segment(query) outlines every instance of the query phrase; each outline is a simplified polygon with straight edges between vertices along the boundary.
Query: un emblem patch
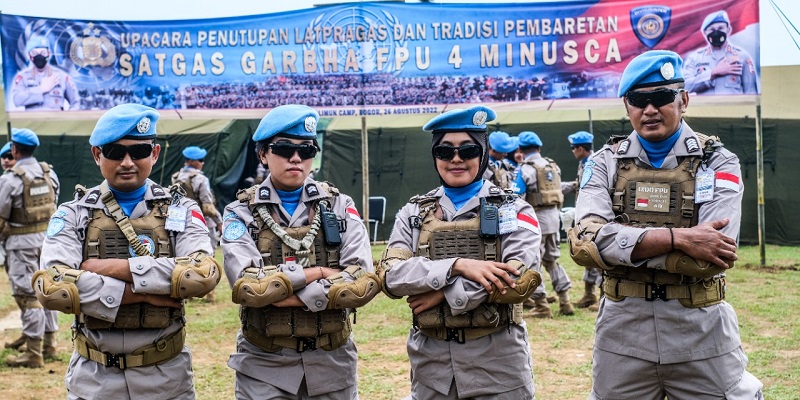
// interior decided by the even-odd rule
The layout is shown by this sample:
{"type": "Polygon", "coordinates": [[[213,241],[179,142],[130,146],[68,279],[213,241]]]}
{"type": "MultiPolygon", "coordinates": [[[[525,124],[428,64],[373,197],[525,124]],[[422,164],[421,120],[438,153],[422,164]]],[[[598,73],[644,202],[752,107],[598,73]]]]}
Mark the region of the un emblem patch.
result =
{"type": "Polygon", "coordinates": [[[665,36],[669,27],[671,18],[671,8],[664,6],[651,5],[634,8],[630,10],[631,23],[634,33],[641,43],[651,49],[655,47],[665,36]]]}

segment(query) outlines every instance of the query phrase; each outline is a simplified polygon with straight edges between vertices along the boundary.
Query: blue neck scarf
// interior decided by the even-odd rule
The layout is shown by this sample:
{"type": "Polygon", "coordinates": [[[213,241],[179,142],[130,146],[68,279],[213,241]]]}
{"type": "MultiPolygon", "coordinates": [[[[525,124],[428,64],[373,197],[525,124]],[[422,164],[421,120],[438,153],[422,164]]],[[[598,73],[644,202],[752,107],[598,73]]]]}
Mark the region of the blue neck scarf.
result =
{"type": "Polygon", "coordinates": [[[299,203],[302,192],[303,186],[293,191],[284,191],[275,189],[281,201],[282,207],[286,210],[289,215],[293,215],[299,203]]]}
{"type": "Polygon", "coordinates": [[[489,164],[491,164],[495,166],[499,166],[500,164],[499,160],[498,160],[494,158],[490,155],[489,154],[488,159],[489,164]]]}
{"type": "Polygon", "coordinates": [[[142,187],[130,192],[123,192],[109,187],[110,190],[126,216],[130,216],[137,204],[144,200],[144,198],[148,185],[145,183],[142,187]]]}
{"type": "Polygon", "coordinates": [[[485,180],[481,179],[463,187],[444,187],[445,194],[452,202],[456,210],[457,211],[469,201],[472,197],[476,196],[482,187],[485,180]]]}
{"type": "Polygon", "coordinates": [[[680,136],[682,129],[682,125],[675,133],[666,139],[658,142],[654,142],[648,141],[640,136],[639,135],[639,140],[642,146],[645,151],[652,166],[656,168],[660,168],[664,160],[680,136]]]}

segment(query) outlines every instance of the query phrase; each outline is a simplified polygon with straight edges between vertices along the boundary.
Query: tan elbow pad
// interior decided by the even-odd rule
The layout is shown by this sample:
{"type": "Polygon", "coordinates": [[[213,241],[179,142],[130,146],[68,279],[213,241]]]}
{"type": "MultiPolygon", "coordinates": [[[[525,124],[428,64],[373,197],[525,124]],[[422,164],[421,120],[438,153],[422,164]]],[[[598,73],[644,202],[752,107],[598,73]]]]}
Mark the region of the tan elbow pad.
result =
{"type": "Polygon", "coordinates": [[[215,218],[218,213],[215,207],[212,203],[204,203],[201,205],[201,209],[204,216],[212,218],[215,218]]]}
{"type": "Polygon", "coordinates": [[[570,249],[570,257],[579,265],[589,268],[598,268],[606,270],[611,270],[615,268],[606,264],[602,258],[596,245],[594,239],[599,231],[606,223],[602,219],[590,217],[582,220],[577,223],[575,228],[570,228],[567,230],[570,249]],[[579,240],[578,234],[582,235],[579,240]]]}
{"type": "MultiPolygon", "coordinates": [[[[668,254],[666,261],[666,267],[668,272],[685,275],[698,278],[709,278],[719,274],[726,270],[705,260],[699,260],[689,256],[682,251],[677,250],[668,254]]],[[[734,262],[729,260],[728,265],[733,268],[734,262]]]]}
{"type": "Polygon", "coordinates": [[[46,270],[40,270],[35,272],[32,278],[32,286],[38,301],[45,308],[69,314],[80,314],[80,298],[78,289],[75,283],[83,271],[74,269],[64,266],[51,267],[46,270]]]}
{"type": "Polygon", "coordinates": [[[495,288],[490,295],[488,301],[489,303],[510,304],[515,304],[522,303],[532,295],[541,282],[541,276],[537,271],[525,267],[523,263],[517,260],[511,260],[506,263],[515,267],[520,271],[520,275],[516,282],[515,287],[505,286],[506,294],[495,288]]]}
{"type": "Polygon", "coordinates": [[[377,270],[383,292],[390,298],[395,299],[399,299],[403,297],[391,294],[386,286],[386,280],[385,278],[386,272],[390,270],[395,263],[407,260],[413,257],[413,252],[407,249],[395,248],[386,248],[381,257],[381,259],[378,265],[377,270]]]}
{"type": "Polygon", "coordinates": [[[265,268],[266,276],[258,278],[260,268],[250,268],[246,269],[244,276],[235,282],[232,291],[232,300],[234,303],[249,307],[264,307],[283,300],[289,297],[293,294],[293,289],[290,281],[287,275],[281,272],[277,272],[277,267],[271,266],[265,268]]]}
{"type": "Polygon", "coordinates": [[[211,256],[203,254],[198,254],[191,257],[182,257],[176,258],[176,265],[172,275],[171,290],[171,297],[186,299],[194,297],[202,297],[213,290],[220,280],[221,276],[220,271],[220,267],[216,260],[211,256]]]}
{"type": "Polygon", "coordinates": [[[334,309],[357,308],[365,305],[381,291],[381,286],[380,279],[376,274],[364,271],[353,281],[348,282],[344,281],[336,282],[329,288],[328,295],[328,304],[327,309],[334,309]]]}

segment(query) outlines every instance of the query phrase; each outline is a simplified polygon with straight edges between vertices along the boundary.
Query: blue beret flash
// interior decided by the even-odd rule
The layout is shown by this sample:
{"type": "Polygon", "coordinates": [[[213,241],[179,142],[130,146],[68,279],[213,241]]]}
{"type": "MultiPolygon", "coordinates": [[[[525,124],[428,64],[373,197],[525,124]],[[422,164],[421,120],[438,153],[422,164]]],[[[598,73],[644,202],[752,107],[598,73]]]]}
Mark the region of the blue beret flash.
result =
{"type": "Polygon", "coordinates": [[[514,151],[518,147],[516,143],[511,138],[508,133],[500,131],[494,131],[489,136],[489,144],[492,149],[500,153],[509,153],[514,151]]]}
{"type": "Polygon", "coordinates": [[[571,145],[576,145],[593,144],[593,136],[591,133],[584,131],[579,131],[568,136],[568,140],[571,145]]]}
{"type": "Polygon", "coordinates": [[[253,135],[252,139],[257,142],[267,140],[278,135],[299,139],[315,139],[317,134],[316,130],[319,114],[313,109],[304,105],[291,104],[277,107],[268,112],[262,119],[253,135]]]}
{"type": "Polygon", "coordinates": [[[207,154],[207,150],[204,149],[197,146],[189,146],[182,151],[182,155],[187,159],[192,160],[197,160],[204,159],[207,154]]]}
{"type": "Polygon", "coordinates": [[[18,144],[25,146],[32,147],[36,147],[40,145],[39,137],[31,130],[26,128],[21,129],[13,128],[12,129],[11,141],[18,144]]]}
{"type": "Polygon", "coordinates": [[[102,146],[124,138],[141,140],[148,139],[153,139],[157,136],[156,127],[156,123],[159,117],[158,112],[153,108],[138,104],[121,104],[110,109],[103,114],[98,121],[90,137],[90,144],[93,146],[102,146]]]}
{"type": "Polygon", "coordinates": [[[620,84],[618,92],[618,97],[623,97],[628,91],[636,89],[670,84],[684,81],[682,70],[683,60],[678,54],[672,51],[662,50],[652,50],[643,53],[633,58],[624,70],[620,79],[620,84]]]}
{"type": "Polygon", "coordinates": [[[7,142],[0,150],[0,156],[4,155],[9,152],[10,152],[11,148],[11,142],[7,142]]]}
{"type": "Polygon", "coordinates": [[[464,109],[454,109],[441,114],[433,118],[423,126],[423,130],[427,132],[454,132],[470,130],[486,130],[486,123],[496,119],[496,113],[491,109],[485,106],[479,105],[464,109]]]}
{"type": "Polygon", "coordinates": [[[543,143],[542,142],[538,135],[531,131],[524,131],[519,134],[519,146],[526,146],[524,147],[532,146],[536,146],[541,147],[543,143]]]}

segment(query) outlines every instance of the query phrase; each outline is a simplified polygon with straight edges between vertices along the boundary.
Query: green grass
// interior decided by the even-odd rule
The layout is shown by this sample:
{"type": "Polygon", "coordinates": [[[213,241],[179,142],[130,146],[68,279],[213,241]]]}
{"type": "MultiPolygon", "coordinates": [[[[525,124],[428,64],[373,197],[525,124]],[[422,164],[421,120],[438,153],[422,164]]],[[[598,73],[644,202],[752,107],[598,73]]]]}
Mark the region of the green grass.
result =
{"type": "MultiPolygon", "coordinates": [[[[728,273],[727,299],[737,311],[743,344],[750,361],[748,369],[765,384],[764,391],[766,399],[796,399],[800,387],[800,319],[796,317],[800,296],[800,251],[795,247],[767,246],[767,267],[761,269],[759,249],[753,246],[740,248],[736,267],[728,273]]],[[[591,387],[591,359],[595,313],[578,309],[575,316],[557,316],[548,320],[526,319],[534,361],[534,371],[538,400],[585,399],[591,387]]],[[[359,391],[362,399],[394,400],[407,396],[410,387],[409,370],[405,342],[410,324],[410,313],[404,300],[394,300],[380,295],[358,312],[354,333],[359,352],[359,391]]],[[[237,307],[230,302],[230,289],[224,279],[216,289],[217,303],[194,300],[187,304],[188,340],[193,353],[196,391],[198,399],[228,399],[233,397],[233,372],[226,365],[229,354],[235,350],[235,338],[239,327],[237,307]]],[[[0,366],[0,398],[56,398],[64,396],[63,379],[69,354],[69,326],[73,317],[61,314],[61,361],[49,362],[46,369],[19,371],[0,366]]],[[[582,295],[582,270],[569,259],[567,250],[562,244],[562,264],[573,282],[572,296],[574,301],[582,295]]],[[[9,311],[15,307],[5,273],[0,275],[0,310],[9,311]]],[[[19,331],[7,331],[0,334],[0,340],[8,341],[16,337],[19,331]]],[[[373,246],[373,257],[378,260],[385,245],[373,246]]],[[[11,351],[3,350],[0,357],[8,355],[11,351]]]]}

